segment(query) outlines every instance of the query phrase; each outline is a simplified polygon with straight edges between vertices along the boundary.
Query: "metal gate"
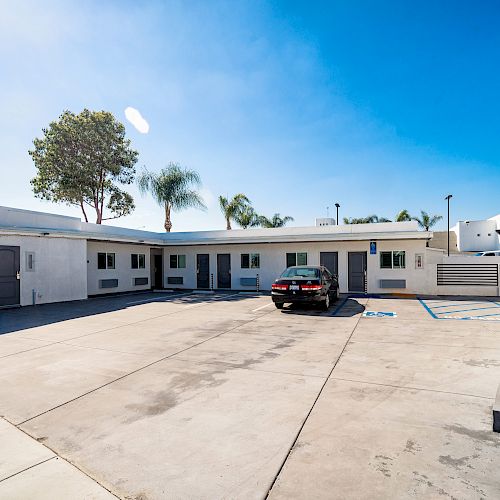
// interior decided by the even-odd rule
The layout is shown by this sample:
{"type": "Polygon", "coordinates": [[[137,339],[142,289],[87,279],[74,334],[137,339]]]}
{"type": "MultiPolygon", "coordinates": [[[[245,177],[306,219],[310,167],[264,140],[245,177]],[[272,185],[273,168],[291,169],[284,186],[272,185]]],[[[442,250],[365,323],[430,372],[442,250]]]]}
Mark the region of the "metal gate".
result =
{"type": "Polygon", "coordinates": [[[437,286],[455,286],[465,285],[480,286],[498,286],[498,264],[486,264],[472,263],[470,264],[437,264],[437,286]]]}

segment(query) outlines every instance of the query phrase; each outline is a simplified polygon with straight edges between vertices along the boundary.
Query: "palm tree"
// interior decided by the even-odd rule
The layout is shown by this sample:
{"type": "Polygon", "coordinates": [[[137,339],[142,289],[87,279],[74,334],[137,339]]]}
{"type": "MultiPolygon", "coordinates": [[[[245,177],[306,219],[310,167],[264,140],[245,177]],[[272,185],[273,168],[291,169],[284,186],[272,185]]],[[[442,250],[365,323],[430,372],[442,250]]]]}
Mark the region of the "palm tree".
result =
{"type": "Polygon", "coordinates": [[[375,223],[390,222],[392,221],[384,217],[380,217],[376,215],[369,215],[369,216],[361,218],[350,218],[344,217],[343,221],[345,225],[346,224],[362,224],[375,223]]]}
{"type": "Polygon", "coordinates": [[[411,215],[409,214],[408,210],[404,209],[403,209],[396,215],[395,222],[400,222],[411,221],[412,219],[411,215]]]}
{"type": "Polygon", "coordinates": [[[412,220],[414,220],[418,222],[419,227],[427,231],[443,218],[441,215],[435,215],[431,216],[426,212],[422,210],[421,211],[421,217],[412,217],[412,220]]]}
{"type": "Polygon", "coordinates": [[[138,179],[138,185],[141,195],[150,192],[155,201],[161,206],[164,206],[165,214],[165,221],[164,226],[166,231],[170,232],[172,227],[171,216],[171,212],[192,207],[202,209],[206,209],[203,199],[197,191],[190,186],[200,187],[201,181],[199,174],[195,170],[185,169],[175,163],[170,163],[158,173],[152,172],[145,169],[138,179]]]}
{"type": "Polygon", "coordinates": [[[245,194],[239,193],[234,196],[230,201],[225,196],[219,196],[219,204],[222,211],[226,220],[226,229],[231,231],[231,220],[235,221],[237,214],[246,206],[250,205],[250,201],[245,194]]]}
{"type": "Polygon", "coordinates": [[[249,227],[255,227],[260,225],[260,217],[250,205],[246,205],[236,213],[234,219],[243,229],[247,229],[249,227]]]}
{"type": "Polygon", "coordinates": [[[289,222],[293,222],[294,218],[290,216],[281,217],[279,213],[275,213],[271,219],[270,219],[265,216],[259,216],[259,221],[261,226],[265,228],[278,228],[283,227],[289,222]]]}

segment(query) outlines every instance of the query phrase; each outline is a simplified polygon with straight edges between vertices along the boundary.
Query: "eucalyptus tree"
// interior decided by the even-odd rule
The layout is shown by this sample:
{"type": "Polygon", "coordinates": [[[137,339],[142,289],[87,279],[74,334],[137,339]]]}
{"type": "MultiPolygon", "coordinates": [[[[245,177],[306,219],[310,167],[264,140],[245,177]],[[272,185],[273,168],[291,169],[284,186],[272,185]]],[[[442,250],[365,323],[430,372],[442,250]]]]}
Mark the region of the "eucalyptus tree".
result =
{"type": "Polygon", "coordinates": [[[129,193],[121,189],[121,185],[128,185],[133,182],[135,175],[135,167],[138,157],[138,152],[131,148],[130,140],[125,138],[125,127],[109,112],[84,109],[81,113],[75,114],[67,110],[62,113],[58,120],[51,122],[48,127],[43,129],[43,137],[34,139],[34,149],[29,151],[38,172],[31,182],[35,196],[55,203],[63,203],[80,207],[87,223],[89,218],[88,210],[95,210],[97,225],[106,220],[113,219],[130,214],[135,207],[133,198],[129,193]]]}
{"type": "Polygon", "coordinates": [[[205,203],[197,190],[201,185],[201,180],[199,175],[196,171],[184,168],[176,163],[170,163],[158,172],[151,172],[145,169],[138,178],[138,186],[140,191],[143,195],[149,192],[153,198],[160,206],[164,207],[165,215],[164,227],[167,232],[170,232],[172,227],[171,214],[172,211],[178,211],[192,207],[204,210],[206,209],[205,203]]]}
{"type": "Polygon", "coordinates": [[[283,227],[289,222],[293,222],[294,218],[290,216],[285,216],[281,217],[280,213],[275,213],[272,218],[268,218],[265,216],[259,216],[259,221],[261,226],[265,228],[278,228],[283,227]]]}
{"type": "Polygon", "coordinates": [[[427,231],[432,227],[436,225],[439,221],[444,218],[440,215],[430,215],[421,209],[421,213],[420,217],[412,217],[412,219],[418,222],[419,227],[427,231]]]}
{"type": "Polygon", "coordinates": [[[231,221],[236,221],[237,214],[246,208],[244,207],[250,206],[250,201],[246,195],[240,193],[233,196],[231,200],[223,196],[219,196],[219,205],[222,212],[226,220],[226,229],[231,231],[231,221]]]}

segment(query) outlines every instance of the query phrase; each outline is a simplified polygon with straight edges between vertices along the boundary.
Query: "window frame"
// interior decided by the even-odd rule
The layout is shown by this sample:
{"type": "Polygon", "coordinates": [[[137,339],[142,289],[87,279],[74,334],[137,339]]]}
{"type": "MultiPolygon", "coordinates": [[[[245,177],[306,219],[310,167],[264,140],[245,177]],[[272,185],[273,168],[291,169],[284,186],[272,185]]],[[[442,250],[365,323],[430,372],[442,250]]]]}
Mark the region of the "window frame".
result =
{"type": "Polygon", "coordinates": [[[132,253],[134,254],[131,254],[131,269],[145,269],[146,267],[146,258],[145,254],[136,253],[132,253]],[[135,259],[135,264],[134,262],[135,259]]]}
{"type": "Polygon", "coordinates": [[[98,252],[97,255],[97,269],[99,270],[116,269],[116,253],[114,252],[98,252]],[[104,268],[99,261],[102,255],[103,257],[104,255],[104,268]],[[112,261],[112,265],[109,265],[109,259],[110,257],[112,261]]]}
{"type": "Polygon", "coordinates": [[[388,250],[386,251],[379,251],[379,263],[380,269],[406,269],[406,250],[388,250]],[[383,261],[384,255],[386,258],[389,253],[390,255],[390,266],[386,265],[383,265],[383,261]],[[399,265],[395,265],[396,258],[400,258],[398,259],[399,265]]]}
{"type": "Polygon", "coordinates": [[[250,269],[250,254],[248,253],[243,253],[241,254],[240,255],[240,268],[243,269],[250,269]]]}
{"type": "Polygon", "coordinates": [[[260,253],[255,252],[249,254],[250,268],[253,269],[260,269],[260,253]],[[256,264],[254,264],[254,257],[256,260],[256,264]]]}
{"type": "Polygon", "coordinates": [[[187,266],[187,262],[186,254],[170,254],[169,257],[169,268],[172,269],[185,269],[187,266]],[[183,265],[181,265],[181,257],[183,261],[183,265]]]}
{"type": "Polygon", "coordinates": [[[307,266],[308,264],[308,252],[286,252],[286,263],[288,269],[288,267],[299,266],[307,266]],[[290,255],[294,255],[294,264],[290,265],[288,264],[289,256],[292,256],[290,255]],[[299,255],[304,256],[305,256],[305,262],[303,263],[299,263],[299,255]]]}

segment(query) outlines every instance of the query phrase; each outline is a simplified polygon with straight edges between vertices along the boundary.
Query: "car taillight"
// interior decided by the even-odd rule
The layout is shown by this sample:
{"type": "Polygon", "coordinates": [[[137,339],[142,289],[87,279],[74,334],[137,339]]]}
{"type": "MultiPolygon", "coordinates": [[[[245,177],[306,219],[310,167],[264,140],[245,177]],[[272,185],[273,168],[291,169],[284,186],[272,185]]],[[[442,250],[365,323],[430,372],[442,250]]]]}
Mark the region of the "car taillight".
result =
{"type": "Polygon", "coordinates": [[[321,284],[303,284],[305,285],[301,285],[301,289],[307,291],[315,291],[323,289],[321,284]]]}
{"type": "Polygon", "coordinates": [[[274,283],[272,285],[272,290],[275,290],[284,291],[288,290],[288,285],[284,284],[280,284],[274,283]]]}

